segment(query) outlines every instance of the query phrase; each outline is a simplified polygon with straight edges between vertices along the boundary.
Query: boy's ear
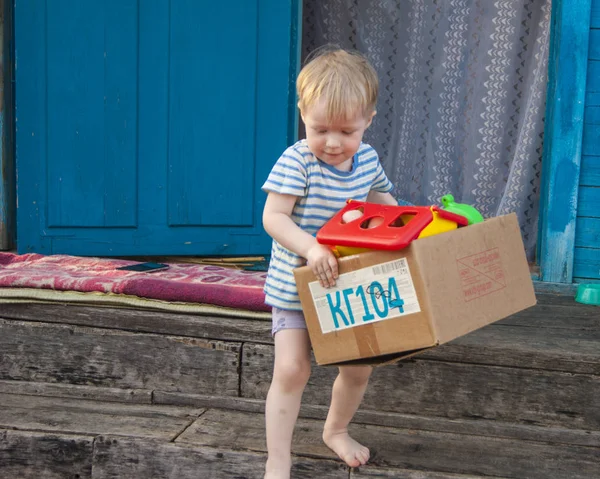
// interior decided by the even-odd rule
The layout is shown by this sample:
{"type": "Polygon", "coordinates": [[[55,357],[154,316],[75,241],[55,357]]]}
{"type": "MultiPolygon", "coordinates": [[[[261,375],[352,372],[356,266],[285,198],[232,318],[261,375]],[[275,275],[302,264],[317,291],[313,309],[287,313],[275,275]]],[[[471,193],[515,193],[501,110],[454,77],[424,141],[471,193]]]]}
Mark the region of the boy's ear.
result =
{"type": "Polygon", "coordinates": [[[300,114],[300,116],[303,122],[305,122],[304,113],[301,107],[300,106],[300,102],[297,103],[298,110],[300,114]]]}
{"type": "Polygon", "coordinates": [[[373,120],[373,119],[377,112],[374,110],[368,118],[367,124],[366,127],[367,129],[370,126],[373,120]]]}

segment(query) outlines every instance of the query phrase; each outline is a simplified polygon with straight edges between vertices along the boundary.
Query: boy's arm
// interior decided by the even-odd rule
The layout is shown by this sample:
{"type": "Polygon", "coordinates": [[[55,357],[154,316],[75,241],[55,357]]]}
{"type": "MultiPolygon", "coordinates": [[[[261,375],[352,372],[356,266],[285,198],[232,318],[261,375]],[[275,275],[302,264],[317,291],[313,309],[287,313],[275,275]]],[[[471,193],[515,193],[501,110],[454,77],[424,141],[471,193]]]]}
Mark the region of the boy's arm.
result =
{"type": "Polygon", "coordinates": [[[338,275],[337,259],[329,248],[318,243],[315,237],[304,231],[290,218],[298,197],[269,191],[263,213],[263,225],[268,234],[280,244],[286,248],[302,257],[307,259],[309,265],[324,287],[334,286],[338,275]]]}
{"type": "Polygon", "coordinates": [[[373,190],[371,190],[368,194],[367,198],[367,202],[375,203],[380,204],[397,206],[398,204],[397,200],[389,193],[384,193],[373,190]]]}
{"type": "Polygon", "coordinates": [[[291,217],[293,209],[298,197],[291,195],[269,192],[265,205],[263,213],[263,225],[268,234],[281,245],[304,258],[306,258],[309,250],[316,242],[315,238],[295,224],[291,217]]]}

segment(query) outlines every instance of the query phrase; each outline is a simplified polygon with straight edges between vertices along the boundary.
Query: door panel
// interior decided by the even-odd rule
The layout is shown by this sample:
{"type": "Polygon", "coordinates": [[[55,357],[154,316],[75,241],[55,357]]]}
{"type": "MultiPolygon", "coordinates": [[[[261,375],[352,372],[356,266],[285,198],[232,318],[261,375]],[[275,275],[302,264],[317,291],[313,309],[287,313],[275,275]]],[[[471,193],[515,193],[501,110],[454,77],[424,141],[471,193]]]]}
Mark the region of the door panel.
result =
{"type": "Polygon", "coordinates": [[[78,2],[59,0],[51,3],[52,7],[47,12],[47,58],[46,62],[47,80],[47,167],[48,223],[48,227],[70,227],[136,226],[136,203],[137,81],[137,2],[133,0],[78,2]]]}
{"type": "Polygon", "coordinates": [[[254,158],[256,78],[257,70],[257,1],[240,2],[233,9],[228,2],[198,2],[193,0],[171,2],[170,26],[169,140],[168,200],[169,222],[170,226],[196,226],[200,225],[249,226],[253,225],[253,182],[248,180],[248,172],[252,171],[254,158]]]}
{"type": "Polygon", "coordinates": [[[270,251],[270,242],[260,223],[265,196],[259,189],[280,152],[295,139],[295,111],[293,81],[297,69],[299,4],[297,0],[236,0],[232,2],[200,2],[192,0],[94,0],[68,1],[16,0],[16,25],[17,87],[18,251],[91,255],[153,255],[264,254],[270,251]]]}

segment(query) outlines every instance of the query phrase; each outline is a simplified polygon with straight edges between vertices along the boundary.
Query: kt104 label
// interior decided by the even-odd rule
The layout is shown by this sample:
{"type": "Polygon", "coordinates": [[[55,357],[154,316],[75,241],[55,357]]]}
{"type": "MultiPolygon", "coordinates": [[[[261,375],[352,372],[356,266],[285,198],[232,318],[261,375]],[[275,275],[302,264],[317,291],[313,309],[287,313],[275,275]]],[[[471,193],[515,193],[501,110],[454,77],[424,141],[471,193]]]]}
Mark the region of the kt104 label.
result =
{"type": "Polygon", "coordinates": [[[337,331],[379,321],[387,320],[414,313],[419,312],[420,308],[411,275],[405,258],[364,268],[340,275],[334,288],[322,288],[318,282],[313,282],[309,284],[310,289],[323,333],[337,331]]]}

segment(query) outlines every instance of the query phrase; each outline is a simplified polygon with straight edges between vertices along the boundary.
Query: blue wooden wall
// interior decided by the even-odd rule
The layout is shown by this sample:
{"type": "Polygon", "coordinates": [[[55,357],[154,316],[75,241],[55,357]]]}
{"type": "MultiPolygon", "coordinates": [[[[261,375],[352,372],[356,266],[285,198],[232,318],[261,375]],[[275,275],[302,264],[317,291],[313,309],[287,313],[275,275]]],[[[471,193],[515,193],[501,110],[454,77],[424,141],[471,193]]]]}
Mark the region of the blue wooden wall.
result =
{"type": "Polygon", "coordinates": [[[591,279],[600,281],[600,0],[592,0],[592,9],[588,59],[588,69],[585,104],[580,182],[575,245],[574,280],[578,282],[585,282],[591,279]]]}

